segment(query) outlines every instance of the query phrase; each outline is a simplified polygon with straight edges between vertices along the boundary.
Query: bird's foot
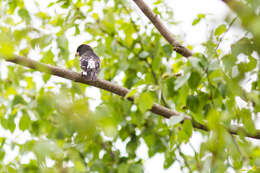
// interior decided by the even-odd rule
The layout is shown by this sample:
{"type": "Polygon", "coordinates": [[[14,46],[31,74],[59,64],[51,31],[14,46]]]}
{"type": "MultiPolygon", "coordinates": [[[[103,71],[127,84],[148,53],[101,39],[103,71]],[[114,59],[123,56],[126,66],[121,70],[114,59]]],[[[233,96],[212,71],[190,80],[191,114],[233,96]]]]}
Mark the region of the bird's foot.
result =
{"type": "Polygon", "coordinates": [[[81,76],[84,77],[85,76],[86,78],[87,74],[86,72],[81,72],[81,76]]]}

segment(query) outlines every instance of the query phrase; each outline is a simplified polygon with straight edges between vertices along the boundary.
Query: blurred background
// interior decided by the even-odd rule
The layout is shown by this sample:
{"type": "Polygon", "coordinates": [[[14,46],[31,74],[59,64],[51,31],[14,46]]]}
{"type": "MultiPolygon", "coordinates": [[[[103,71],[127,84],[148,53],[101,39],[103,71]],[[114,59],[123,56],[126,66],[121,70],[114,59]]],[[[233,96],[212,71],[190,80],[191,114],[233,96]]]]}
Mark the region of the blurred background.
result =
{"type": "Polygon", "coordinates": [[[188,59],[173,51],[172,47],[160,34],[132,0],[47,0],[43,1],[31,0],[0,0],[0,7],[0,171],[5,172],[103,172],[134,173],[143,172],[147,173],[164,172],[258,172],[260,168],[260,140],[246,137],[244,131],[239,131],[238,135],[231,135],[227,129],[234,125],[241,125],[248,133],[255,134],[260,127],[259,114],[260,107],[259,86],[259,47],[260,27],[259,22],[260,2],[256,0],[236,1],[230,5],[220,0],[149,0],[145,1],[164,23],[178,41],[193,52],[193,56],[188,59]],[[100,89],[30,69],[4,60],[16,55],[27,57],[40,62],[80,72],[79,61],[74,55],[78,46],[83,43],[89,44],[101,58],[101,70],[99,77],[131,90],[131,95],[137,95],[133,103],[121,97],[100,89]],[[209,126],[210,132],[199,130],[193,127],[191,121],[181,123],[183,116],[166,119],[148,111],[155,102],[190,117],[200,123],[209,126]]]}

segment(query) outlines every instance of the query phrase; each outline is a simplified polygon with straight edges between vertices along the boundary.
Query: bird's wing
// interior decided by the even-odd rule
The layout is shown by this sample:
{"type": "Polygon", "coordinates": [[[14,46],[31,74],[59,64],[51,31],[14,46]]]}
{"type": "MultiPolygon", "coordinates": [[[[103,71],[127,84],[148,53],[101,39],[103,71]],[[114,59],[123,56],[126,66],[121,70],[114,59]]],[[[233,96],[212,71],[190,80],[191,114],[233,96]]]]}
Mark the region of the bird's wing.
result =
{"type": "Polygon", "coordinates": [[[81,69],[86,71],[88,66],[88,61],[89,57],[88,56],[83,54],[80,58],[80,65],[81,69]]]}
{"type": "Polygon", "coordinates": [[[96,55],[95,54],[96,67],[97,68],[95,68],[98,73],[100,70],[101,65],[100,60],[100,58],[96,55]]]}

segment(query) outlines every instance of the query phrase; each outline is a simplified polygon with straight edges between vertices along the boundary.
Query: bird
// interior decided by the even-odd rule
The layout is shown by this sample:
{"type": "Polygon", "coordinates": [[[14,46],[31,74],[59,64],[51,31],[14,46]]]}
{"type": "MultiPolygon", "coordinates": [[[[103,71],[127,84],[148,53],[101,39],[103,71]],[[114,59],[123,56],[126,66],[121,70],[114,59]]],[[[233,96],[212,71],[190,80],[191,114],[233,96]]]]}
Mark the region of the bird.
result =
{"type": "Polygon", "coordinates": [[[88,80],[96,81],[97,80],[97,76],[100,70],[100,60],[99,56],[97,56],[89,45],[85,44],[82,44],[77,48],[75,56],[78,57],[79,57],[81,70],[82,70],[81,75],[87,79],[88,80]]]}

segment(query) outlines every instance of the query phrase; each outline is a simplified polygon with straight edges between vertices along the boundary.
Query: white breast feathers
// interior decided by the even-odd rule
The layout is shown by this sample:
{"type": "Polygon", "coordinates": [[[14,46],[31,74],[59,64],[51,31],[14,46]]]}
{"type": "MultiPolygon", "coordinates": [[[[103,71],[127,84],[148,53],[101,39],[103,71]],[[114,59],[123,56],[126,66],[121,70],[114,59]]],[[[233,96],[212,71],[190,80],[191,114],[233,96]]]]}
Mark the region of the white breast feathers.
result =
{"type": "Polygon", "coordinates": [[[95,61],[93,59],[89,59],[87,68],[95,68],[95,61]]]}

